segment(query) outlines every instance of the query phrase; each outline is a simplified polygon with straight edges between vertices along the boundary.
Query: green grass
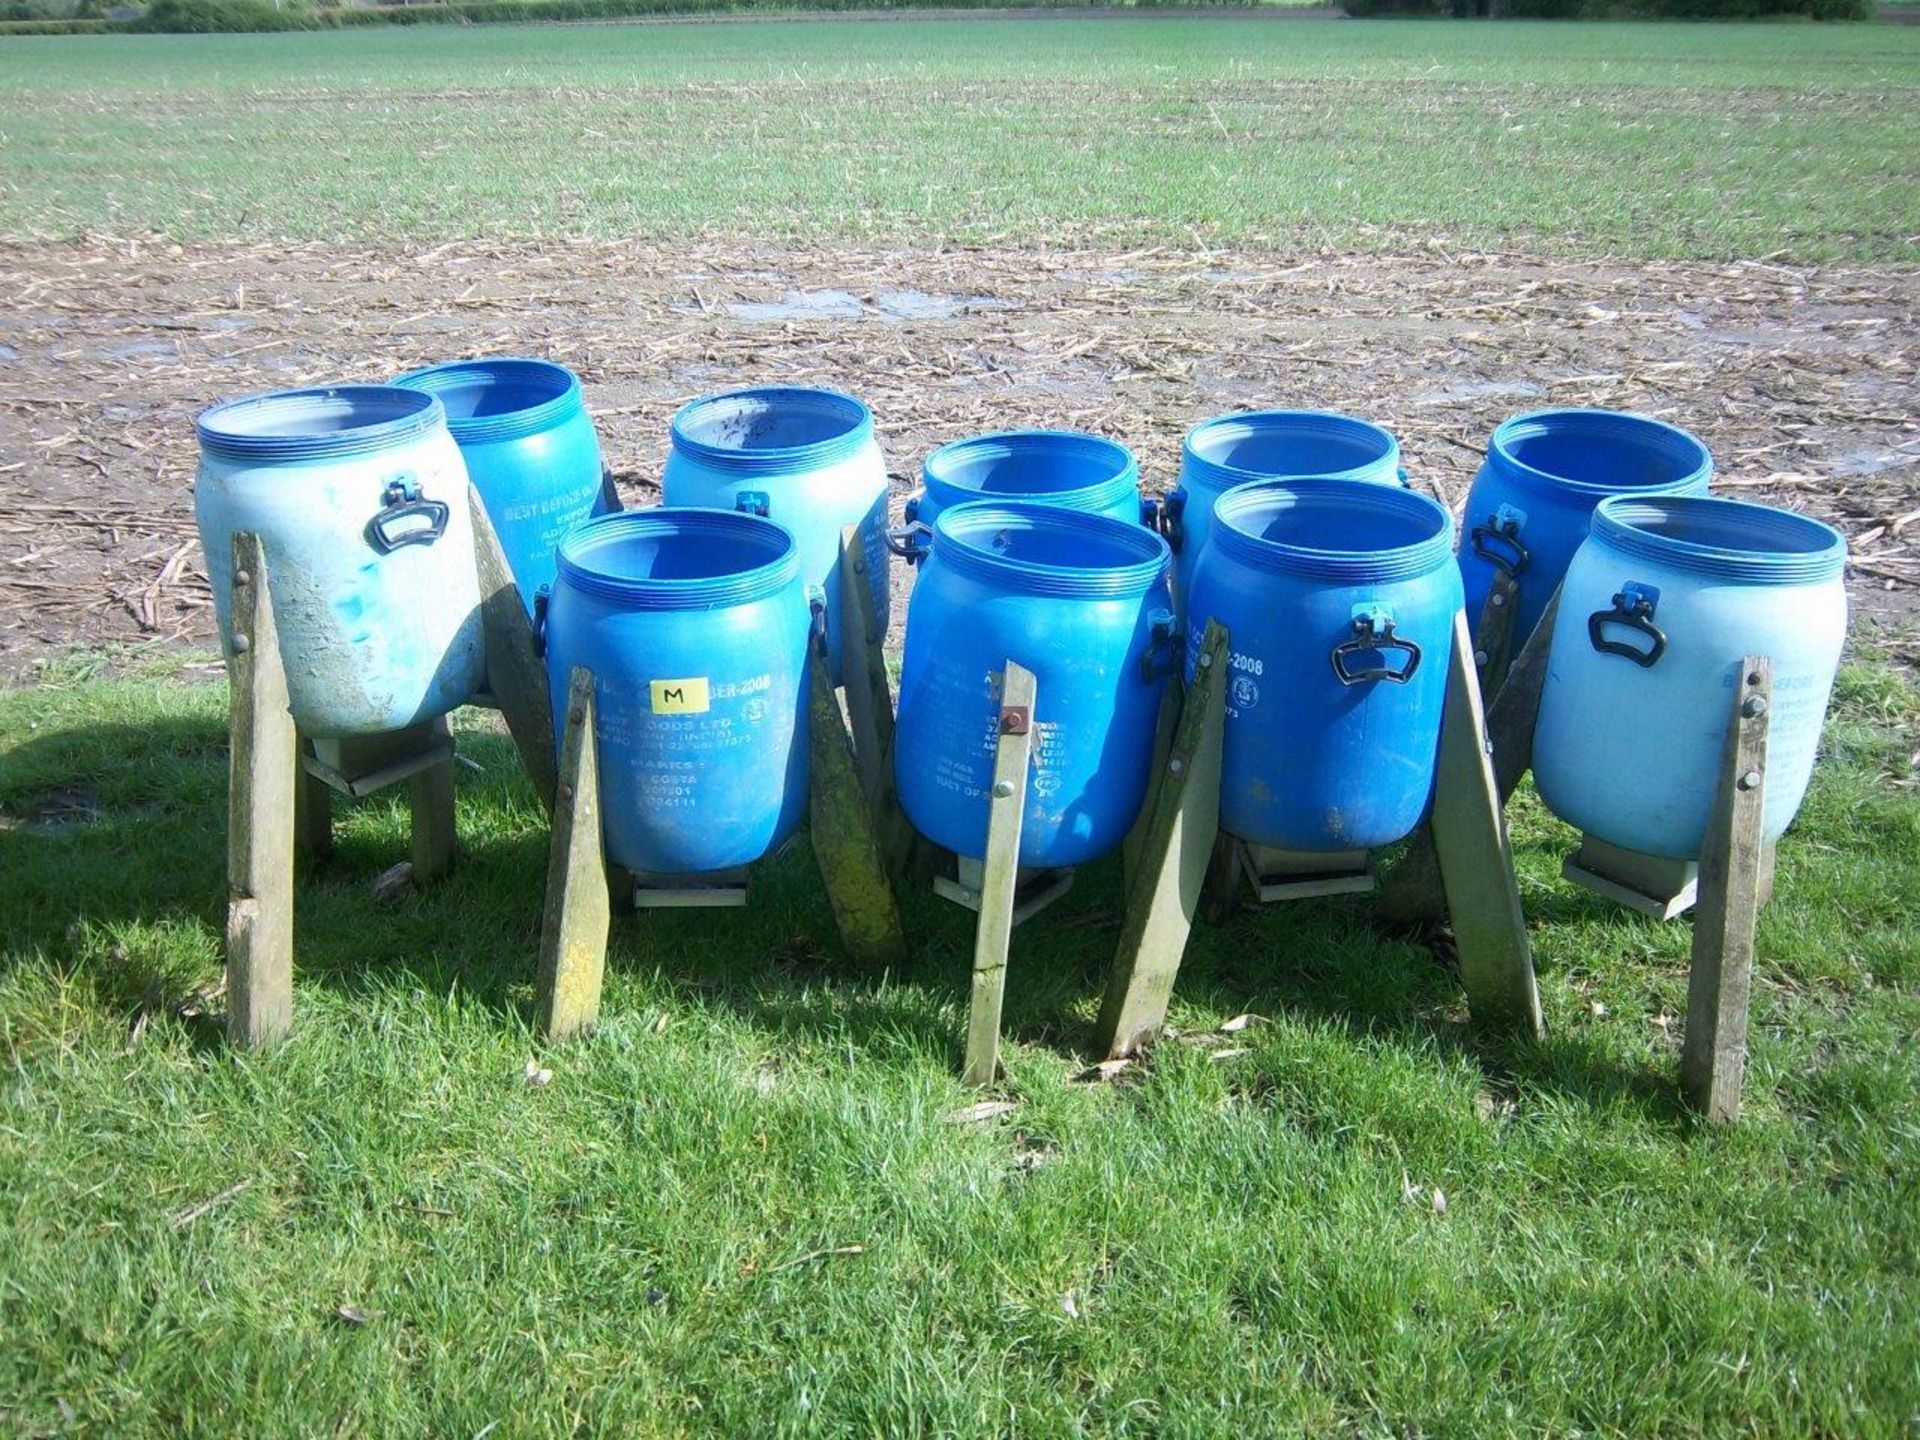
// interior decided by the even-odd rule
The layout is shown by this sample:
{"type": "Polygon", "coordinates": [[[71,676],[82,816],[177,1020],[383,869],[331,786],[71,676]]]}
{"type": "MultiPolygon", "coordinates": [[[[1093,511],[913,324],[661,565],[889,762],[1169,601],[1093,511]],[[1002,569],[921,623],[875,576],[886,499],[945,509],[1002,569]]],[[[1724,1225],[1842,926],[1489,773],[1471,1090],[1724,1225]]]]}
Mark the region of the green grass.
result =
{"type": "Polygon", "coordinates": [[[0,1432],[141,1435],[971,1434],[1906,1435],[1920,1420],[1914,1320],[1920,1297],[1920,802],[1913,791],[1920,691],[1873,664],[1846,671],[1824,761],[1762,924],[1745,1120],[1710,1132],[1677,1108],[1673,1017],[1683,1008],[1687,928],[1630,918],[1554,878],[1569,834],[1524,799],[1516,837],[1552,1035],[1543,1045],[1481,1050],[1463,1026],[1458,989],[1419,946],[1375,937],[1359,900],[1302,903],[1197,934],[1173,1017],[1191,1035],[1247,1009],[1270,1020],[1231,1039],[1232,1058],[1173,1041],[1129,1084],[1072,1085],[1110,945],[1116,878],[1104,865],[1019,937],[1009,995],[1009,1117],[956,1126],[966,917],[935,900],[913,905],[914,960],[884,979],[843,964],[804,849],[766,868],[749,911],[619,921],[601,1032],[549,1050],[527,1028],[546,830],[501,738],[463,733],[462,868],[442,886],[378,903],[365,882],[405,851],[403,811],[382,797],[346,814],[334,864],[301,884],[297,1035],[268,1059],[229,1052],[216,1013],[224,812],[223,690],[145,674],[105,681],[77,661],[0,700],[0,815],[91,796],[96,818],[0,829],[0,1432]],[[536,1053],[552,1084],[524,1080],[536,1053]]]}
{"type": "Polygon", "coordinates": [[[1911,260],[1920,223],[1920,29],[1896,26],[1732,26],[1303,22],[1188,17],[847,22],[394,31],[231,37],[60,37],[0,42],[0,236],[55,239],[87,230],[205,240],[291,238],[383,243],[470,237],[749,237],[758,242],[897,239],[1403,248],[1428,241],[1567,254],[1911,260]]]}

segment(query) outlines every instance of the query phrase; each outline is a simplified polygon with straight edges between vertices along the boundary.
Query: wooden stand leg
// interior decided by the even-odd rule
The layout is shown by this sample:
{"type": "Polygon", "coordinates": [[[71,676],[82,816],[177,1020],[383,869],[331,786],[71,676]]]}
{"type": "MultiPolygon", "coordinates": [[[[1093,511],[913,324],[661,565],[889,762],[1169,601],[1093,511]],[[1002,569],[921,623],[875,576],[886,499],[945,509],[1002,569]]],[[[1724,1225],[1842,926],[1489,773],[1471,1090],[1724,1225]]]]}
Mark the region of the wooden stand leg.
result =
{"type": "Polygon", "coordinates": [[[898,802],[894,770],[894,710],[884,655],[885,628],[874,608],[867,557],[857,527],[846,526],[841,533],[841,668],[861,787],[867,798],[888,874],[895,882],[905,878],[916,837],[898,802]]]}
{"type": "Polygon", "coordinates": [[[1437,766],[1431,830],[1471,1011],[1476,1024],[1541,1036],[1544,1030],[1533,965],[1496,780],[1487,748],[1485,727],[1465,616],[1456,615],[1437,766]]]}
{"type": "Polygon", "coordinates": [[[1767,657],[1745,657],[1735,698],[1714,801],[1701,853],[1681,1073],[1686,1102],[1713,1122],[1733,1123],[1739,1116],[1745,1060],[1752,962],[1763,878],[1763,829],[1772,663],[1767,657]]]}
{"type": "Polygon", "coordinates": [[[522,763],[545,807],[551,812],[554,803],[556,779],[550,691],[545,661],[538,651],[527,611],[478,491],[468,487],[484,631],[488,688],[510,731],[522,763]]]}
{"type": "Polygon", "coordinates": [[[1480,615],[1475,621],[1473,637],[1473,655],[1483,695],[1497,695],[1507,674],[1520,588],[1511,572],[1499,568],[1490,587],[1480,615]]]}
{"type": "Polygon", "coordinates": [[[594,683],[591,671],[575,666],[571,674],[552,826],[552,839],[537,981],[536,1020],[539,1030],[550,1039],[565,1039],[591,1027],[597,1021],[610,923],[610,901],[602,848],[601,813],[594,731],[594,683]]]}
{"type": "Polygon", "coordinates": [[[1124,840],[1122,851],[1123,867],[1123,894],[1131,896],[1155,813],[1155,799],[1163,783],[1184,704],[1179,680],[1167,686],[1157,713],[1156,729],[1148,789],[1139,814],[1124,840]]]}
{"type": "MultiPolygon", "coordinates": [[[[1556,588],[1537,625],[1515,659],[1486,712],[1486,731],[1499,803],[1503,809],[1530,767],[1532,744],[1560,595],[1556,588]]],[[[1430,826],[1423,826],[1413,837],[1406,852],[1383,887],[1376,905],[1376,914],[1387,924],[1407,925],[1441,920],[1446,912],[1445,895],[1430,826]]]]}
{"type": "MultiPolygon", "coordinates": [[[[450,757],[415,774],[408,780],[411,815],[411,855],[413,880],[417,884],[440,878],[452,870],[456,843],[454,764],[450,757]]],[[[433,733],[451,745],[450,727],[444,716],[433,721],[433,733]]]]}
{"type": "MultiPolygon", "coordinates": [[[[332,824],[331,789],[322,779],[311,773],[297,753],[295,791],[295,842],[297,854],[315,862],[323,861],[332,855],[332,824]]],[[[305,750],[306,741],[298,741],[300,752],[305,750]]]]}
{"type": "Polygon", "coordinates": [[[906,952],[904,933],[868,801],[856,769],[856,753],[842,722],[825,655],[814,652],[809,657],[811,772],[809,786],[810,827],[815,858],[846,950],[860,963],[890,966],[904,961],[906,952]]]}
{"type": "Polygon", "coordinates": [[[977,923],[964,1075],[967,1084],[979,1087],[990,1086],[998,1075],[999,1037],[1008,951],[1012,931],[1028,771],[1033,747],[1032,716],[1038,687],[1033,673],[1009,659],[1005,666],[984,872],[977,923]]]}
{"type": "Polygon", "coordinates": [[[237,1045],[262,1048],[286,1035],[292,1022],[293,903],[297,744],[279,646],[263,546],[257,534],[244,531],[232,537],[231,654],[229,658],[231,742],[228,848],[229,900],[226,934],[229,1037],[237,1045]]]}
{"type": "Polygon", "coordinates": [[[1200,900],[1218,828],[1228,634],[1216,621],[1209,623],[1166,760],[1156,772],[1143,813],[1147,819],[1135,865],[1127,877],[1127,902],[1115,959],[1095,1033],[1095,1048],[1109,1059],[1133,1053],[1160,1032],[1200,900]]]}

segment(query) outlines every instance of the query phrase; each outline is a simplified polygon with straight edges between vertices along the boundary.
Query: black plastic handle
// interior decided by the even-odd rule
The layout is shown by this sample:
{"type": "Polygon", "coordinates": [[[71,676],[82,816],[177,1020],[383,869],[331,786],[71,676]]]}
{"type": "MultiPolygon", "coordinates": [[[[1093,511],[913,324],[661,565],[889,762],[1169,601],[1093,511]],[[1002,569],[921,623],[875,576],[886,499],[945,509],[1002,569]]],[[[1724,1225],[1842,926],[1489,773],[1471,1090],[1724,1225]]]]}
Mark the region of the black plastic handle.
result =
{"type": "Polygon", "coordinates": [[[1471,529],[1470,542],[1474,554],[1494,565],[1511,577],[1516,577],[1526,569],[1531,557],[1528,549],[1520,539],[1520,523],[1510,518],[1504,519],[1497,515],[1489,517],[1487,522],[1471,529]],[[1507,547],[1503,552],[1498,546],[1507,547]]]}
{"type": "Polygon", "coordinates": [[[1416,642],[1397,636],[1393,620],[1387,619],[1377,629],[1373,616],[1361,615],[1353,619],[1353,636],[1334,647],[1331,653],[1332,668],[1341,683],[1348,686],[1382,680],[1396,684],[1406,684],[1417,671],[1422,659],[1422,649],[1416,642]],[[1348,656],[1379,651],[1401,651],[1405,661],[1398,667],[1391,664],[1370,664],[1358,669],[1349,666],[1348,656]]]}
{"type": "Polygon", "coordinates": [[[449,505],[444,502],[420,497],[417,484],[408,480],[394,480],[388,484],[383,495],[383,508],[369,520],[365,533],[369,544],[379,553],[386,554],[408,545],[431,545],[444,533],[451,513],[449,505]],[[426,520],[425,525],[406,525],[402,529],[403,521],[426,520]]]}
{"type": "Polygon", "coordinates": [[[1141,656],[1141,672],[1143,681],[1148,683],[1180,673],[1180,662],[1184,645],[1177,631],[1177,622],[1171,612],[1161,611],[1151,616],[1148,643],[1141,656]]]}
{"type": "Polygon", "coordinates": [[[1184,540],[1184,530],[1183,517],[1187,496],[1184,490],[1177,488],[1162,497],[1158,509],[1157,528],[1175,553],[1182,551],[1184,540]]]}
{"type": "Polygon", "coordinates": [[[536,589],[532,602],[531,627],[534,652],[537,656],[544,657],[546,653],[546,638],[548,614],[550,602],[550,590],[545,584],[536,589]]]}
{"type": "Polygon", "coordinates": [[[1654,602],[1644,595],[1623,592],[1613,595],[1611,608],[1593,612],[1588,618],[1588,630],[1591,643],[1596,651],[1629,659],[1643,668],[1650,668],[1661,658],[1667,647],[1667,638],[1662,630],[1653,623],[1654,602]],[[1625,641],[1606,638],[1605,627],[1611,624],[1622,626],[1645,636],[1650,643],[1644,647],[1625,641]]]}
{"type": "Polygon", "coordinates": [[[886,544],[890,552],[906,559],[911,563],[919,563],[930,551],[933,533],[932,525],[913,518],[906,524],[888,529],[885,533],[886,544]]]}

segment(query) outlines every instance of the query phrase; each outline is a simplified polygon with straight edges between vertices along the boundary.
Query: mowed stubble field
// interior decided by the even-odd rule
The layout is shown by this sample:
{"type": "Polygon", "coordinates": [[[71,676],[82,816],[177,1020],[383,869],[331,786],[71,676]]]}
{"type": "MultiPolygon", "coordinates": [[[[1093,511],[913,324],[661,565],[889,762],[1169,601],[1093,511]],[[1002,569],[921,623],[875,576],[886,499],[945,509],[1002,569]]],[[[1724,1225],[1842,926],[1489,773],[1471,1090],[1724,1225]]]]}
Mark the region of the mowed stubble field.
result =
{"type": "Polygon", "coordinates": [[[172,1434],[1908,1434],[1920,1418],[1912,1316],[1920,1306],[1920,998],[1920,715],[1913,633],[1920,31],[1890,27],[1454,26],[1146,17],[740,24],[10,42],[0,46],[0,605],[0,1329],[0,1432],[172,1434]],[[234,1058],[219,1040],[225,704],[190,511],[193,412],[223,395],[503,350],[549,354],[580,369],[627,499],[653,499],[672,406],[722,384],[777,379],[840,383],[873,403],[902,494],[928,447],[982,427],[1065,423],[1127,438],[1155,489],[1172,481],[1180,432],[1202,415],[1269,403],[1351,409],[1397,430],[1418,484],[1458,504],[1491,425],[1530,405],[1589,402],[1662,413],[1709,439],[1727,489],[1819,512],[1849,532],[1859,630],[1819,777],[1762,926],[1747,1117],[1735,1133],[1702,1131],[1673,1094],[1688,931],[1630,918],[1556,879],[1571,834],[1523,795],[1515,841],[1551,1033],[1539,1046],[1472,1037],[1443,948],[1371,931],[1361,899],[1285,907],[1196,933],[1166,1045],[1112,1083],[1077,1083],[1119,901],[1115,866],[1097,866],[1018,942],[1010,980],[1007,1115],[959,1124],[966,917],[925,895],[909,899],[912,961],[884,978],[845,965],[803,846],[765,868],[748,912],[619,923],[600,1035],[550,1050],[527,1027],[547,828],[502,739],[463,719],[462,868],[447,884],[377,902],[366,882],[404,852],[402,811],[387,797],[343,816],[337,860],[301,883],[299,1033],[272,1059],[234,1058]]]}

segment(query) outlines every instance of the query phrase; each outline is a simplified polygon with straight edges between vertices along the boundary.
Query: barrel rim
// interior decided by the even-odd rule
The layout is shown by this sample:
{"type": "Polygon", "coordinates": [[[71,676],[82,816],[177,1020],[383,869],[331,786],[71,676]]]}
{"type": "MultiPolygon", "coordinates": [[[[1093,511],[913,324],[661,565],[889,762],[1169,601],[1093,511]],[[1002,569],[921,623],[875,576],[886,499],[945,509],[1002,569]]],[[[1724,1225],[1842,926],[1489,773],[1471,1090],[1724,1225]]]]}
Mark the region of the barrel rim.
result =
{"type": "Polygon", "coordinates": [[[1211,543],[1224,554],[1269,571],[1308,578],[1369,582],[1409,579],[1444,570],[1453,562],[1454,522],[1447,508],[1422,492],[1344,477],[1303,476],[1262,479],[1231,487],[1216,502],[1211,543]],[[1371,510],[1430,521],[1432,532],[1414,543],[1373,549],[1335,549],[1294,544],[1257,535],[1242,521],[1245,515],[1275,494],[1350,511],[1371,510]]]}
{"type": "Polygon", "coordinates": [[[1041,503],[974,501],[941,509],[933,524],[932,558],[950,570],[997,583],[1017,593],[1078,598],[1116,598],[1145,594],[1165,577],[1172,559],[1167,541],[1144,526],[1099,513],[1041,503]],[[1010,526],[1031,530],[1062,529],[1099,537],[1136,556],[1131,562],[1097,566],[1065,566],[1011,558],[970,540],[967,531],[1010,526]]]}
{"type": "Polygon", "coordinates": [[[670,424],[670,446],[676,451],[721,470],[750,473],[775,470],[819,468],[852,457],[874,438],[874,425],[870,408],[856,396],[828,387],[779,385],[741,387],[700,396],[679,407],[670,424]],[[842,432],[800,445],[745,448],[711,444],[692,433],[691,426],[706,411],[747,400],[770,401],[778,397],[804,397],[807,401],[841,411],[847,422],[842,432]]]}
{"type": "Polygon", "coordinates": [[[1138,491],[1139,473],[1138,459],[1125,444],[1091,432],[1049,428],[1017,428],[972,435],[940,446],[928,454],[922,466],[922,488],[943,506],[976,503],[1019,503],[1032,497],[1045,496],[1043,503],[1073,509],[1098,510],[1138,491]],[[1008,455],[1023,447],[1038,451],[1054,450],[1084,458],[1102,457],[1118,462],[1111,474],[1094,482],[1058,490],[1028,492],[1018,497],[971,487],[942,472],[944,467],[973,452],[998,450],[1008,455]]]}
{"type": "Polygon", "coordinates": [[[1526,412],[1511,417],[1497,425],[1488,444],[1487,458],[1511,476],[1536,488],[1593,496],[1625,494],[1642,496],[1686,492],[1707,487],[1713,472],[1713,457],[1705,443],[1684,428],[1637,412],[1591,407],[1557,407],[1526,412]],[[1655,440],[1679,458],[1682,451],[1689,452],[1692,465],[1675,467],[1685,471],[1676,479],[1648,485],[1601,484],[1555,474],[1524,462],[1512,453],[1511,446],[1518,440],[1544,433],[1549,423],[1655,440]]]}
{"type": "Polygon", "coordinates": [[[799,547],[791,529],[771,519],[740,511],[716,508],[654,506],[614,512],[584,519],[568,529],[556,545],[556,582],[600,599],[621,602],[641,611],[710,609],[748,604],[775,595],[799,579],[799,547]],[[769,542],[769,559],[755,566],[718,575],[678,578],[630,577],[591,567],[588,551],[632,535],[683,537],[699,544],[719,538],[746,538],[755,543],[769,542]]]}
{"type": "Polygon", "coordinates": [[[458,444],[485,443],[524,438],[568,419],[583,410],[583,387],[577,374],[564,365],[534,356],[478,356],[444,362],[412,370],[393,379],[392,385],[438,395],[468,377],[480,376],[490,380],[511,375],[559,382],[551,395],[537,403],[492,415],[468,417],[447,414],[447,427],[458,444]]]}
{"type": "Polygon", "coordinates": [[[1201,453],[1199,446],[1231,426],[1251,431],[1260,428],[1286,429],[1302,435],[1375,440],[1385,445],[1378,459],[1318,478],[1360,478],[1383,468],[1391,470],[1400,464],[1400,445],[1396,436],[1379,424],[1339,412],[1302,409],[1268,409],[1229,413],[1204,420],[1188,431],[1182,442],[1182,483],[1195,479],[1216,492],[1258,480],[1317,477],[1293,477],[1226,464],[1201,453]]]}
{"type": "Polygon", "coordinates": [[[202,450],[227,458],[269,462],[339,458],[384,451],[445,425],[445,410],[437,396],[395,385],[371,384],[345,384],[262,391],[224,400],[201,412],[194,425],[202,450]],[[262,434],[255,430],[226,428],[227,421],[285,412],[287,420],[297,420],[300,411],[314,412],[343,402],[348,405],[381,406],[393,413],[366,423],[322,431],[262,434]]]}
{"type": "Polygon", "coordinates": [[[1611,497],[1594,508],[1590,537],[1620,552],[1712,578],[1785,585],[1831,580],[1842,575],[1847,557],[1846,539],[1836,528],[1801,512],[1754,502],[1714,496],[1629,494],[1611,497]],[[1751,527],[1757,541],[1771,536],[1783,544],[1792,536],[1817,543],[1790,549],[1731,547],[1684,539],[1644,528],[1645,520],[1690,513],[1720,516],[1751,527]]]}

